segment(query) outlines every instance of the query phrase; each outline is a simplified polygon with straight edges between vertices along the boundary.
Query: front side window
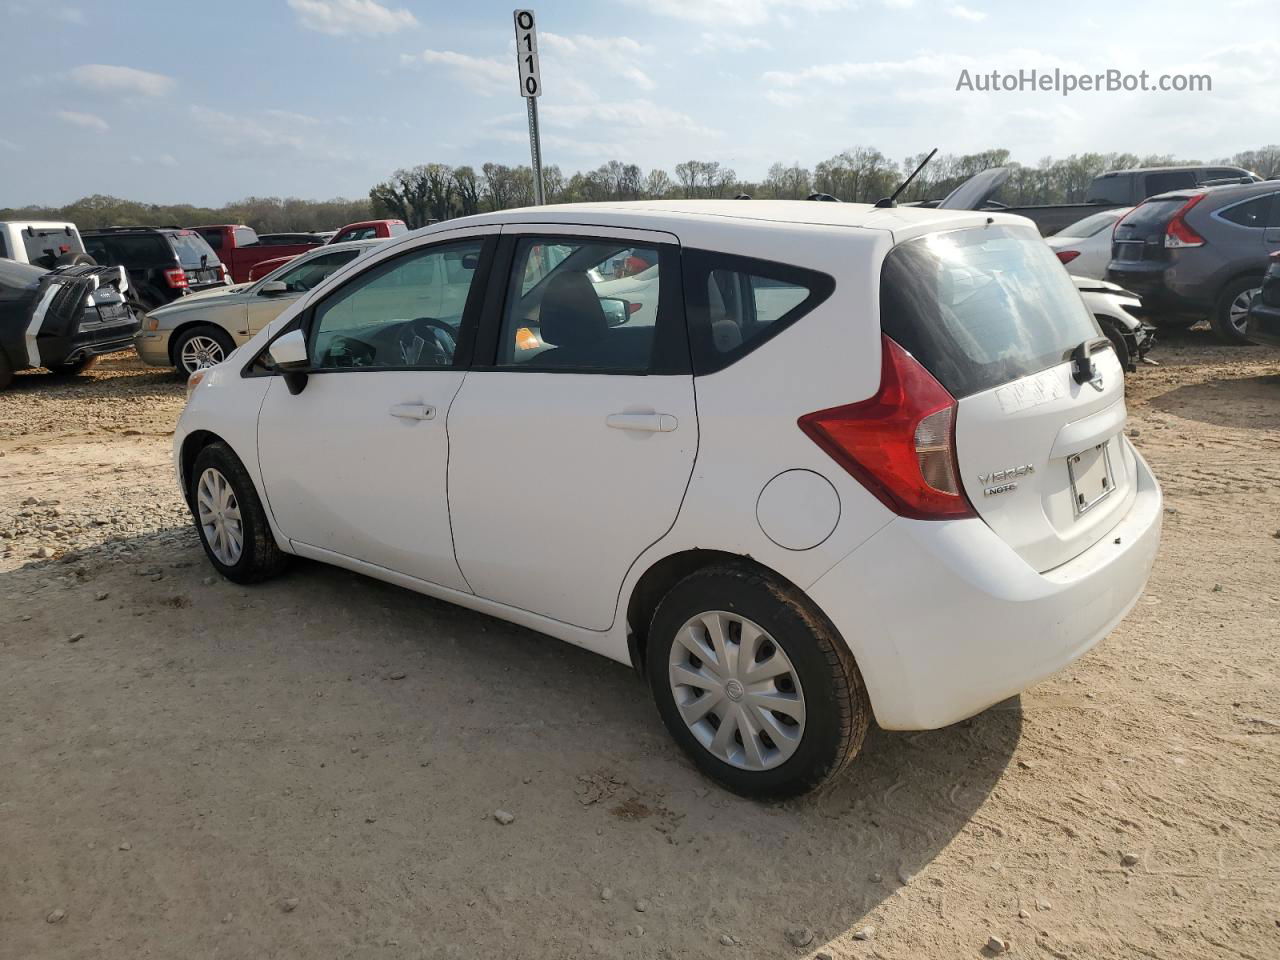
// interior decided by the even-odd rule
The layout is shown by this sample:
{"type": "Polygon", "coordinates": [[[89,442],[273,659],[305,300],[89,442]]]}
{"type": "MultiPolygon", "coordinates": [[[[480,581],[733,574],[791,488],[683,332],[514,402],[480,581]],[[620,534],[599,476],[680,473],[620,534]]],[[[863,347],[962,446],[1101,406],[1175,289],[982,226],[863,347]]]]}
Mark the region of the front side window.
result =
{"type": "Polygon", "coordinates": [[[481,256],[482,241],[478,239],[423,248],[373,267],[340,288],[316,306],[311,328],[311,355],[317,369],[402,369],[445,368],[453,366],[458,334],[481,256]]]}
{"type": "Polygon", "coordinates": [[[523,238],[516,246],[499,343],[498,365],[507,367],[629,373],[645,373],[652,367],[664,280],[659,248],[635,245],[623,241],[523,238]]]}
{"type": "Polygon", "coordinates": [[[803,316],[829,296],[835,283],[827,274],[774,262],[724,255],[702,251],[690,251],[685,263],[686,297],[689,303],[695,370],[701,374],[713,372],[741,358],[803,316]]]}
{"type": "Polygon", "coordinates": [[[1193,172],[1187,171],[1175,171],[1173,172],[1153,173],[1146,175],[1146,186],[1145,195],[1149,197],[1158,195],[1169,191],[1187,189],[1196,186],[1196,178],[1193,172]]]}
{"type": "Polygon", "coordinates": [[[130,267],[145,267],[172,264],[174,260],[174,252],[159,233],[141,233],[104,236],[86,239],[87,251],[99,264],[130,267]]]}

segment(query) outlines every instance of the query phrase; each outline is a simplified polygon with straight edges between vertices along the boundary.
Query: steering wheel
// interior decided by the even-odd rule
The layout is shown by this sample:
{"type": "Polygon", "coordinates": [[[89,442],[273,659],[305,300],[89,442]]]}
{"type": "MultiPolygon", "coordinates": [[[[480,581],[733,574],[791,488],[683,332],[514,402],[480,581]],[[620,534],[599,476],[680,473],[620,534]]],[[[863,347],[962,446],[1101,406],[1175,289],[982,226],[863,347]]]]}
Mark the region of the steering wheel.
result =
{"type": "Polygon", "coordinates": [[[452,364],[456,349],[456,333],[450,325],[434,318],[420,317],[408,322],[402,326],[398,338],[401,354],[408,366],[430,365],[448,366],[452,364]],[[415,344],[415,340],[423,341],[426,346],[415,344]],[[439,359],[433,364],[429,358],[433,356],[439,359]],[[421,356],[425,351],[427,358],[421,356]]]}

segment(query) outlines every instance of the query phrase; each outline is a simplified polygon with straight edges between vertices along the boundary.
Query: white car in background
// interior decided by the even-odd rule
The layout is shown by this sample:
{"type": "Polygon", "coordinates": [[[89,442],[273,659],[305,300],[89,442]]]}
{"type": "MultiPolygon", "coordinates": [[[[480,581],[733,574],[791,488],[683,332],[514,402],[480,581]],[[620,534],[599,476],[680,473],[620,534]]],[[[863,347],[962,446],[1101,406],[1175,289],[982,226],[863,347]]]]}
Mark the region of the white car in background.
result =
{"type": "Polygon", "coordinates": [[[724,201],[558,205],[452,220],[391,241],[299,299],[227,361],[192,375],[173,443],[177,478],[211,565],[235,583],[269,579],[293,554],[337,565],[541,631],[634,667],[646,677],[664,724],[702,771],[750,797],[795,795],[829,781],[853,759],[873,718],[885,729],[933,729],[968,717],[1061,669],[1110,632],[1141,595],[1157,551],[1162,515],[1160,486],[1127,437],[1122,367],[1068,277],[1029,221],[997,213],[791,201],[724,201]],[[630,277],[611,266],[622,252],[646,265],[630,277]]]}
{"type": "Polygon", "coordinates": [[[1112,233],[1117,222],[1130,211],[1133,207],[1117,207],[1096,212],[1064,228],[1045,240],[1072,275],[1097,280],[1105,279],[1107,266],[1111,258],[1112,233]]]}
{"type": "Polygon", "coordinates": [[[216,288],[180,298],[146,313],[134,343],[140,358],[150,365],[175,367],[183,376],[220,362],[303,295],[352,261],[386,241],[380,239],[320,246],[291,260],[259,280],[249,283],[216,288]]]}

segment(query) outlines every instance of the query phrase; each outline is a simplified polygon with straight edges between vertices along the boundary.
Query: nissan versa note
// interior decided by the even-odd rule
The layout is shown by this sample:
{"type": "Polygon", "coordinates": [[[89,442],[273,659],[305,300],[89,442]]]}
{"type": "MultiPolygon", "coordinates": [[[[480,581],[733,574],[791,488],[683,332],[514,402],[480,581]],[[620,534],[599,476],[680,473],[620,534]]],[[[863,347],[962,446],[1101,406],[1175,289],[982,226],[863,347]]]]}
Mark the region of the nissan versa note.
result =
{"type": "Polygon", "coordinates": [[[1029,221],[1004,214],[795,201],[650,202],[519,209],[446,222],[396,239],[334,273],[218,365],[193,373],[174,442],[178,478],[211,564],[240,583],[270,578],[291,554],[324,561],[528,626],[635,667],[647,678],[663,722],[700,768],[730,789],[752,796],[796,795],[830,780],[855,757],[871,719],[888,729],[933,729],[967,717],[1064,667],[1110,631],[1141,595],[1157,550],[1162,513],[1159,485],[1123,432],[1126,416],[1121,365],[1061,266],[1029,221]]]}

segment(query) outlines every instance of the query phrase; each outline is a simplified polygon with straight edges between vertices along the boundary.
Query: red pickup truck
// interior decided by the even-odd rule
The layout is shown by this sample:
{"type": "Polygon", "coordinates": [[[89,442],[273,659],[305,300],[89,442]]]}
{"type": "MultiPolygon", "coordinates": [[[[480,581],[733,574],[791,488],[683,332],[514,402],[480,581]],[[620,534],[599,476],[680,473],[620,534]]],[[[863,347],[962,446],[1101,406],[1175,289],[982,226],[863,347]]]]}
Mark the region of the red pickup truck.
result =
{"type": "Polygon", "coordinates": [[[261,244],[255,230],[245,225],[206,225],[192,228],[203,237],[229,271],[235,284],[247,282],[251,279],[251,269],[261,261],[294,257],[319,245],[319,241],[312,244],[261,244]]]}
{"type": "MultiPolygon", "coordinates": [[[[326,242],[330,244],[350,241],[394,237],[408,232],[407,226],[401,219],[380,219],[347,224],[326,242]]],[[[304,251],[297,250],[291,253],[260,261],[250,269],[248,280],[257,280],[266,275],[304,251]]],[[[291,248],[273,248],[277,249],[293,249],[291,248]]]]}

